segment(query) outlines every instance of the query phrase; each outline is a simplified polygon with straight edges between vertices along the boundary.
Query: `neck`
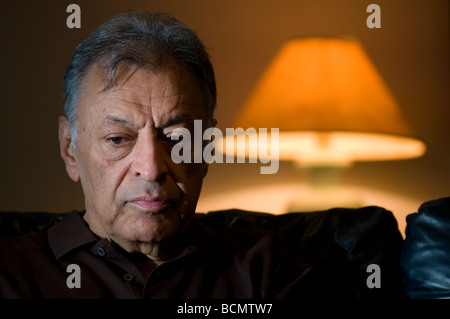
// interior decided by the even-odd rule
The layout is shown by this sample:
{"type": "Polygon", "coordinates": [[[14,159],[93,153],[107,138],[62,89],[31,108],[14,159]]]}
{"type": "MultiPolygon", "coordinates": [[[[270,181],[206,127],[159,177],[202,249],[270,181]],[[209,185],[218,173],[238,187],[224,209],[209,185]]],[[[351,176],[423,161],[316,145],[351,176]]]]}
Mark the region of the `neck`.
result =
{"type": "Polygon", "coordinates": [[[83,218],[88,225],[91,231],[100,238],[105,238],[119,247],[128,253],[140,253],[146,256],[156,265],[162,264],[167,260],[174,257],[182,248],[180,245],[180,238],[186,232],[181,230],[177,236],[155,242],[151,242],[133,241],[111,233],[106,231],[106,228],[96,214],[93,215],[85,213],[83,218]]]}

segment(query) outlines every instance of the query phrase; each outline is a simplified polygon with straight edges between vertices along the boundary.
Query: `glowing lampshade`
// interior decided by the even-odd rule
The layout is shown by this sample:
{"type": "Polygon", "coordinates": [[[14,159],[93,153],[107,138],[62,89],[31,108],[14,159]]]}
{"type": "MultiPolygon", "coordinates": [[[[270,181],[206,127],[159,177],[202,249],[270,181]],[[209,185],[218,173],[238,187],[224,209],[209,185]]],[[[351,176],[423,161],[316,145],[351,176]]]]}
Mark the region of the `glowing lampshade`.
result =
{"type": "MultiPolygon", "coordinates": [[[[411,158],[421,156],[425,151],[425,144],[419,140],[410,126],[403,117],[397,103],[382,78],[358,41],[348,38],[300,38],[286,42],[261,77],[234,122],[234,127],[252,128],[279,128],[280,132],[279,156],[281,160],[293,160],[305,163],[321,161],[344,162],[372,160],[387,160],[411,158]]],[[[244,154],[234,154],[240,157],[244,154]]]]}
{"type": "MultiPolygon", "coordinates": [[[[279,128],[278,152],[280,160],[288,160],[296,162],[309,175],[309,183],[319,189],[331,188],[343,168],[355,161],[367,161],[404,159],[418,157],[424,154],[426,146],[420,141],[401,113],[400,108],[384,81],[358,41],[352,38],[297,38],[286,42],[262,75],[232,124],[236,128],[279,128]]],[[[249,143],[245,149],[226,149],[226,139],[231,137],[226,135],[223,141],[217,141],[218,150],[224,154],[251,158],[253,153],[258,155],[257,148],[271,149],[270,138],[266,140],[259,139],[257,143],[249,143]]],[[[322,201],[326,197],[331,197],[331,193],[315,192],[318,201],[322,201]]],[[[248,141],[258,140],[246,134],[237,138],[244,138],[248,141]]],[[[304,196],[299,201],[314,197],[312,193],[304,196]]]]}

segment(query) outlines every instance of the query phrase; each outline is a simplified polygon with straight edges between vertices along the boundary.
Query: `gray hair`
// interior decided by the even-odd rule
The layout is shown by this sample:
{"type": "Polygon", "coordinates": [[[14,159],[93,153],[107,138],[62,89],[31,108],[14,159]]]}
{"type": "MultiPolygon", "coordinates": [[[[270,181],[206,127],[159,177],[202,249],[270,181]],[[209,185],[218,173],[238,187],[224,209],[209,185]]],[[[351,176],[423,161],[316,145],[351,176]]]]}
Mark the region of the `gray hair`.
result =
{"type": "Polygon", "coordinates": [[[105,67],[107,83],[104,89],[105,91],[115,86],[117,78],[117,70],[122,61],[141,69],[147,67],[154,71],[166,65],[170,60],[181,66],[188,67],[196,76],[203,90],[205,97],[207,119],[212,122],[213,114],[216,104],[216,85],[214,71],[207,52],[205,48],[193,30],[173,17],[163,13],[138,13],[129,11],[113,18],[99,27],[76,47],[64,76],[64,86],[65,100],[64,109],[70,125],[73,146],[76,146],[78,133],[77,122],[77,108],[81,84],[90,68],[95,63],[100,63],[105,67]]]}

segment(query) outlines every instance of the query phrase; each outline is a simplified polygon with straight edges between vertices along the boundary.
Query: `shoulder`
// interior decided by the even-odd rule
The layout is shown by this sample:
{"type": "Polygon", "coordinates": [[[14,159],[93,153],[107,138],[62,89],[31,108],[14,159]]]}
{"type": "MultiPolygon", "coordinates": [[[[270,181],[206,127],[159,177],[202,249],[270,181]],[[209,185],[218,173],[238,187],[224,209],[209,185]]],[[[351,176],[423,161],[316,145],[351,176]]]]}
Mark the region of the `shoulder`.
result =
{"type": "Polygon", "coordinates": [[[315,266],[311,263],[301,254],[292,249],[291,245],[276,233],[272,231],[259,229],[241,229],[223,235],[234,250],[234,266],[239,274],[243,275],[242,279],[247,278],[256,291],[261,291],[261,298],[287,298],[317,296],[317,290],[315,286],[319,284],[319,280],[315,266]]]}
{"type": "Polygon", "coordinates": [[[273,231],[258,229],[240,229],[223,235],[225,239],[229,244],[237,253],[249,255],[258,254],[278,254],[281,248],[288,250],[289,248],[286,242],[278,235],[273,231]]]}
{"type": "Polygon", "coordinates": [[[200,221],[195,220],[192,222],[194,235],[193,239],[195,244],[203,248],[211,248],[220,251],[227,250],[233,254],[247,254],[258,251],[265,250],[263,251],[273,250],[275,246],[279,246],[282,245],[282,239],[273,231],[255,228],[246,228],[231,230],[227,229],[223,230],[216,229],[200,221]]]}
{"type": "Polygon", "coordinates": [[[55,262],[55,258],[48,241],[48,236],[47,232],[39,232],[21,236],[0,238],[0,291],[0,297],[9,292],[13,291],[13,287],[18,284],[29,280],[34,281],[50,270],[55,262]]]}
{"type": "Polygon", "coordinates": [[[292,265],[291,270],[296,273],[296,269],[301,271],[307,268],[312,268],[312,264],[308,262],[300,252],[296,251],[291,243],[274,231],[257,228],[245,228],[223,231],[218,231],[199,223],[202,230],[198,232],[197,242],[201,241],[204,248],[209,248],[214,253],[223,257],[227,256],[234,260],[235,266],[249,266],[259,268],[275,269],[283,264],[292,265]]]}
{"type": "Polygon", "coordinates": [[[21,236],[0,238],[0,298],[12,298],[33,297],[32,287],[47,273],[52,272],[48,264],[48,260],[54,260],[53,254],[48,243],[48,237],[46,232],[41,232],[21,236]]]}
{"type": "Polygon", "coordinates": [[[0,238],[0,254],[1,266],[9,264],[13,261],[26,260],[34,260],[39,255],[43,253],[51,253],[50,246],[48,240],[48,232],[40,232],[26,235],[0,238]]]}

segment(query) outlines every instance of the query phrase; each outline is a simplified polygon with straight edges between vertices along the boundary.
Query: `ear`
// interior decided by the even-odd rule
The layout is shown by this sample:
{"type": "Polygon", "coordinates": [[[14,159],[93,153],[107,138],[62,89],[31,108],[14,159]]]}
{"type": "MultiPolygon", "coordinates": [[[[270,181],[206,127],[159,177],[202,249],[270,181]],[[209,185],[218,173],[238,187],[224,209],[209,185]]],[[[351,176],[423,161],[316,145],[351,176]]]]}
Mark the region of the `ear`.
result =
{"type": "Polygon", "coordinates": [[[60,154],[65,163],[67,172],[69,176],[73,181],[77,182],[80,180],[80,176],[78,168],[74,154],[74,149],[71,144],[72,138],[71,140],[70,126],[69,122],[66,117],[62,116],[58,119],[59,125],[59,136],[60,150],[60,154]]]}

